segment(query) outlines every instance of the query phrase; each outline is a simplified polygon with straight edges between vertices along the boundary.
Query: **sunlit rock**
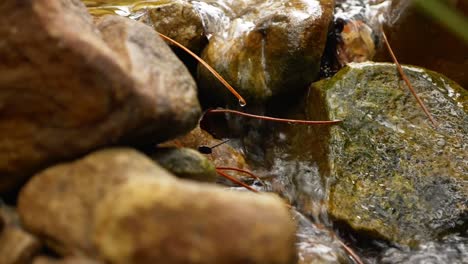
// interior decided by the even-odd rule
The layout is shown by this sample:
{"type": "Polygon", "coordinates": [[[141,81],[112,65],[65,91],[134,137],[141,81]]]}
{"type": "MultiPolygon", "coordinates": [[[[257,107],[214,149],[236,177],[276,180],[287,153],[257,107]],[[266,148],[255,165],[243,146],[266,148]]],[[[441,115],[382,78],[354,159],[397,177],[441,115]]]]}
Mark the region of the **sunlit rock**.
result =
{"type": "Polygon", "coordinates": [[[108,18],[100,22],[101,34],[83,4],[77,0],[68,1],[44,0],[26,1],[4,0],[0,5],[0,55],[0,135],[0,193],[16,188],[35,172],[58,161],[71,159],[97,148],[118,143],[125,144],[144,144],[170,139],[190,130],[195,126],[201,113],[196,94],[196,84],[185,67],[150,27],[124,18],[108,18]]]}
{"type": "Polygon", "coordinates": [[[187,181],[175,181],[162,179],[153,181],[129,181],[97,204],[96,213],[94,240],[105,259],[112,263],[142,264],[161,263],[173,264],[171,263],[234,264],[252,263],[291,264],[296,263],[295,238],[295,226],[286,206],[281,199],[273,195],[235,192],[207,184],[198,184],[187,181]]]}
{"type": "MultiPolygon", "coordinates": [[[[224,19],[217,23],[225,26],[213,33],[201,57],[212,66],[243,96],[250,102],[263,102],[273,97],[299,90],[309,85],[317,76],[319,69],[320,61],[325,44],[329,24],[331,20],[334,1],[327,0],[297,1],[285,0],[281,1],[235,1],[231,3],[226,3],[224,19]]],[[[229,98],[226,89],[204,68],[199,66],[200,85],[204,92],[223,100],[229,98]]]]}
{"type": "Polygon", "coordinates": [[[63,256],[72,255],[81,255],[96,256],[97,252],[92,242],[94,208],[98,201],[118,186],[130,180],[146,179],[156,177],[166,177],[173,178],[168,172],[157,166],[147,157],[131,149],[109,149],[92,153],[84,158],[71,163],[60,164],[49,168],[34,176],[20,192],[18,204],[20,217],[27,229],[41,236],[55,252],[63,256]]]}

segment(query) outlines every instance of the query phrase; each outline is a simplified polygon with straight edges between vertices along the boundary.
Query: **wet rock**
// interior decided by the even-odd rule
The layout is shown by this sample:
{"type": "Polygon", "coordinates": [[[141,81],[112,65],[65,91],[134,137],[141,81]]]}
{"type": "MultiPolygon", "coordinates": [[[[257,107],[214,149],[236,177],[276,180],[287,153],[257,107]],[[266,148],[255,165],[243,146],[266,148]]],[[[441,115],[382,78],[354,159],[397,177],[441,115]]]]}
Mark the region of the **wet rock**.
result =
{"type": "MultiPolygon", "coordinates": [[[[203,21],[196,9],[195,4],[188,1],[177,0],[158,5],[153,3],[149,4],[145,9],[145,13],[141,18],[137,19],[153,26],[155,30],[175,40],[196,53],[200,53],[206,43],[206,39],[204,33],[203,21]]],[[[141,12],[141,6],[138,6],[139,12],[141,12]]]]}
{"type": "Polygon", "coordinates": [[[299,260],[298,264],[345,264],[349,263],[350,264],[354,263],[349,257],[347,253],[343,248],[342,245],[336,236],[331,231],[324,228],[325,227],[319,228],[319,226],[313,223],[304,216],[298,212],[294,212],[294,219],[298,222],[297,243],[298,254],[299,260]]]}
{"type": "Polygon", "coordinates": [[[83,1],[86,5],[91,15],[97,20],[101,17],[109,14],[127,17],[144,23],[152,27],[158,32],[170,37],[199,55],[207,42],[205,35],[204,23],[201,15],[198,11],[198,5],[205,4],[201,2],[195,2],[183,0],[172,0],[170,1],[83,1]]]}
{"type": "Polygon", "coordinates": [[[352,64],[340,71],[334,78],[316,83],[312,86],[308,97],[310,107],[314,107],[323,100],[329,113],[329,118],[343,120],[342,124],[331,128],[330,150],[329,157],[332,180],[329,201],[329,213],[335,219],[365,234],[412,246],[424,241],[437,238],[446,233],[466,226],[468,197],[466,151],[468,125],[467,108],[467,92],[455,83],[438,74],[421,68],[405,67],[405,71],[412,82],[416,90],[439,124],[437,128],[433,128],[399,76],[393,64],[371,63],[352,64]]]}
{"type": "Polygon", "coordinates": [[[211,185],[179,180],[173,181],[161,178],[153,181],[130,181],[104,198],[97,206],[94,237],[99,250],[106,260],[112,263],[225,263],[296,263],[294,224],[283,201],[273,195],[235,192],[211,185]]]}
{"type": "Polygon", "coordinates": [[[147,157],[131,149],[109,149],[96,152],[74,162],[53,166],[34,176],[21,191],[18,203],[19,213],[26,228],[46,241],[49,246],[61,255],[82,255],[95,256],[97,253],[92,243],[93,221],[95,204],[108,193],[127,181],[143,178],[164,177],[171,178],[166,171],[157,166],[147,157]]]}
{"type": "Polygon", "coordinates": [[[214,164],[205,156],[195,150],[188,148],[158,148],[155,153],[150,156],[161,166],[177,176],[182,178],[195,180],[197,181],[214,182],[218,178],[214,164]]]}
{"type": "MultiPolygon", "coordinates": [[[[467,90],[468,88],[468,43],[454,34],[432,17],[423,12],[420,8],[411,3],[411,1],[401,0],[393,0],[391,8],[389,12],[387,25],[384,27],[390,43],[400,63],[418,65],[444,74],[458,83],[467,90]]],[[[468,14],[468,1],[443,1],[451,8],[456,10],[466,17],[468,14]]],[[[392,61],[390,56],[385,47],[382,46],[375,59],[378,61],[392,61]]]]}
{"type": "Polygon", "coordinates": [[[44,256],[38,256],[40,257],[36,257],[33,261],[32,264],[100,264],[103,263],[96,260],[92,259],[91,259],[81,256],[72,257],[68,257],[63,259],[56,259],[44,256]]]}
{"type": "MultiPolygon", "coordinates": [[[[222,144],[212,149],[212,153],[205,156],[213,162],[216,167],[231,167],[248,170],[248,166],[242,153],[228,144],[222,144]]],[[[166,142],[159,146],[185,147],[194,149],[198,149],[200,147],[205,146],[209,147],[217,145],[223,141],[215,138],[210,134],[198,126],[187,134],[172,141],[166,142]]]]}
{"type": "Polygon", "coordinates": [[[378,259],[378,263],[389,264],[406,264],[404,263],[419,264],[433,263],[442,264],[461,264],[468,263],[468,236],[451,235],[443,238],[441,241],[432,241],[418,246],[418,248],[412,250],[408,248],[399,249],[397,248],[390,248],[385,251],[380,259],[378,259]]]}
{"type": "Polygon", "coordinates": [[[333,23],[330,30],[321,66],[321,77],[329,77],[333,75],[348,63],[357,62],[372,61],[378,48],[383,47],[381,32],[381,27],[385,19],[389,12],[393,0],[381,0],[377,1],[361,0],[337,0],[336,5],[334,10],[333,23]]]}
{"type": "Polygon", "coordinates": [[[17,214],[14,209],[4,206],[0,206],[0,222],[3,223],[0,228],[0,263],[5,264],[26,264],[30,263],[32,259],[39,251],[42,245],[40,241],[33,235],[23,230],[19,224],[17,214]]]}
{"type": "MultiPolygon", "coordinates": [[[[317,77],[320,61],[325,44],[329,24],[332,17],[334,1],[327,0],[313,1],[235,1],[231,3],[225,3],[225,15],[215,22],[219,25],[225,25],[213,33],[201,57],[217,70],[249,102],[261,102],[275,96],[303,88],[317,77]]],[[[203,67],[199,66],[200,85],[204,92],[218,98],[232,98],[224,87],[203,67]]]]}
{"type": "Polygon", "coordinates": [[[186,69],[162,40],[157,37],[151,28],[128,20],[113,18],[104,19],[100,24],[102,35],[97,29],[83,4],[79,0],[67,1],[43,0],[24,2],[6,0],[0,6],[0,10],[3,14],[0,19],[0,97],[1,112],[0,123],[0,193],[18,186],[35,172],[58,161],[74,158],[96,148],[116,143],[137,144],[166,140],[188,131],[194,127],[201,113],[197,100],[195,83],[186,69]]]}
{"type": "Polygon", "coordinates": [[[193,79],[186,68],[172,52],[162,39],[158,37],[151,28],[135,21],[117,16],[106,16],[97,25],[103,36],[104,41],[123,59],[129,70],[141,86],[138,91],[144,100],[142,104],[149,107],[144,109],[135,109],[131,116],[141,111],[150,118],[142,125],[136,129],[136,135],[146,135],[151,134],[152,141],[161,141],[162,139],[173,138],[189,131],[195,127],[201,114],[201,110],[197,99],[196,86],[193,79]]]}

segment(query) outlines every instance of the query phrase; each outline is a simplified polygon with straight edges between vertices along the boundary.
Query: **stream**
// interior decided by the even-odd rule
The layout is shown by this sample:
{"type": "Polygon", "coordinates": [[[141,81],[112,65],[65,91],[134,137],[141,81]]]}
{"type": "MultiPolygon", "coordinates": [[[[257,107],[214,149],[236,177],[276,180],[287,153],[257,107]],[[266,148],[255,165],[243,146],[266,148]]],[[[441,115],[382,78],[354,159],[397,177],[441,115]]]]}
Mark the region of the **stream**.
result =
{"type": "MultiPolygon", "coordinates": [[[[293,214],[299,225],[297,241],[300,263],[357,263],[342,246],[340,240],[355,250],[366,263],[419,263],[423,264],[438,263],[456,264],[468,263],[468,234],[464,231],[446,235],[436,240],[422,243],[414,247],[407,246],[372,237],[355,230],[330,216],[329,212],[330,186],[333,181],[332,170],[328,161],[330,151],[328,146],[330,127],[316,127],[286,124],[278,124],[242,118],[229,117],[225,125],[229,127],[223,131],[229,131],[217,136],[221,138],[231,138],[230,144],[244,153],[252,171],[267,183],[263,186],[251,181],[252,186],[261,191],[276,192],[295,208],[293,214]]],[[[256,20],[238,20],[246,6],[254,2],[259,3],[263,1],[244,0],[240,1],[222,0],[207,0],[205,1],[188,1],[202,20],[205,37],[209,40],[214,37],[232,36],[254,28],[256,20]],[[229,31],[231,23],[239,23],[235,31],[229,31]]],[[[389,8],[391,1],[357,1],[338,1],[339,5],[335,9],[335,21],[340,20],[352,21],[358,19],[368,22],[366,30],[376,38],[375,33],[383,22],[379,14],[389,8]]],[[[115,14],[138,20],[145,20],[148,10],[172,4],[172,0],[146,1],[135,1],[83,0],[93,15],[115,14]]],[[[301,99],[309,96],[301,92],[297,92],[299,98],[257,106],[248,106],[244,108],[233,106],[247,112],[272,115],[285,118],[305,119],[313,117],[319,120],[326,120],[327,114],[325,110],[317,107],[317,113],[309,113],[303,110],[305,102],[301,99]]],[[[306,1],[312,10],[317,10],[318,1],[306,1]]],[[[269,1],[273,9],[286,1],[269,1]]],[[[308,14],[297,13],[296,18],[301,19],[305,16],[314,16],[313,12],[308,14]]],[[[360,50],[361,46],[353,46],[353,50],[360,50]]],[[[361,45],[372,45],[365,41],[361,45]]],[[[264,70],[269,65],[262,65],[264,70]]]]}

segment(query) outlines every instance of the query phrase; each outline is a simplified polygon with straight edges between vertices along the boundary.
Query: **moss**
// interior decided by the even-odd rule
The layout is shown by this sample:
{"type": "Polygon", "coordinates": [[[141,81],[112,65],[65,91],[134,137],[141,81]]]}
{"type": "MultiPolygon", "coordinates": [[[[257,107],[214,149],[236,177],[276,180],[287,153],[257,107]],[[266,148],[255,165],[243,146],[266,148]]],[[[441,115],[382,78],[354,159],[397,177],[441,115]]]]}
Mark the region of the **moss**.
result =
{"type": "Polygon", "coordinates": [[[331,189],[329,205],[331,216],[345,222],[355,230],[362,230],[391,241],[415,246],[419,241],[431,239],[464,221],[463,216],[467,213],[468,191],[466,177],[468,170],[466,162],[466,155],[463,145],[467,143],[468,119],[466,113],[467,91],[439,74],[415,67],[404,68],[417,91],[439,123],[439,127],[434,129],[400,78],[394,65],[379,63],[352,64],[341,71],[333,78],[316,83],[311,88],[317,94],[323,94],[330,119],[343,119],[342,125],[331,127],[329,160],[333,182],[331,189]]]}

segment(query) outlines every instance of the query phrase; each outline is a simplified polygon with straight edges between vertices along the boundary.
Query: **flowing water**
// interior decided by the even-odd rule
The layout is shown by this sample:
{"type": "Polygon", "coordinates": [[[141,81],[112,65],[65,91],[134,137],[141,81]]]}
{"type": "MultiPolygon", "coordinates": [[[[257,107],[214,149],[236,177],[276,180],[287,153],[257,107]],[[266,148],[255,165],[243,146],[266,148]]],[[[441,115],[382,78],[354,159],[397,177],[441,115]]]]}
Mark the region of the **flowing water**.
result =
{"type": "MultiPolygon", "coordinates": [[[[410,249],[373,240],[365,241],[341,230],[337,230],[327,214],[328,195],[330,182],[328,163],[327,128],[317,128],[286,124],[272,124],[261,121],[246,121],[242,119],[231,119],[230,123],[242,136],[239,141],[231,140],[230,144],[236,144],[243,149],[252,166],[254,172],[268,183],[264,186],[260,186],[255,183],[251,184],[258,190],[277,192],[296,208],[292,213],[299,224],[298,239],[297,245],[302,263],[353,263],[352,259],[343,248],[337,234],[345,237],[352,246],[356,247],[367,263],[468,263],[468,241],[467,234],[457,234],[424,244],[415,249],[410,249]]],[[[232,8],[234,2],[238,5],[248,5],[255,0],[216,0],[194,1],[186,0],[192,4],[202,19],[208,39],[213,32],[221,32],[236,14],[237,10],[232,8]]],[[[147,9],[165,5],[177,0],[142,1],[128,0],[83,0],[93,15],[115,14],[137,19],[144,15],[147,9]]],[[[356,1],[337,1],[336,19],[368,19],[370,27],[375,31],[383,20],[379,15],[389,7],[391,1],[354,0],[356,1]]],[[[291,118],[306,118],[307,114],[300,114],[300,104],[285,112],[276,114],[291,118]]],[[[247,31],[249,26],[245,24],[247,31]]]]}

